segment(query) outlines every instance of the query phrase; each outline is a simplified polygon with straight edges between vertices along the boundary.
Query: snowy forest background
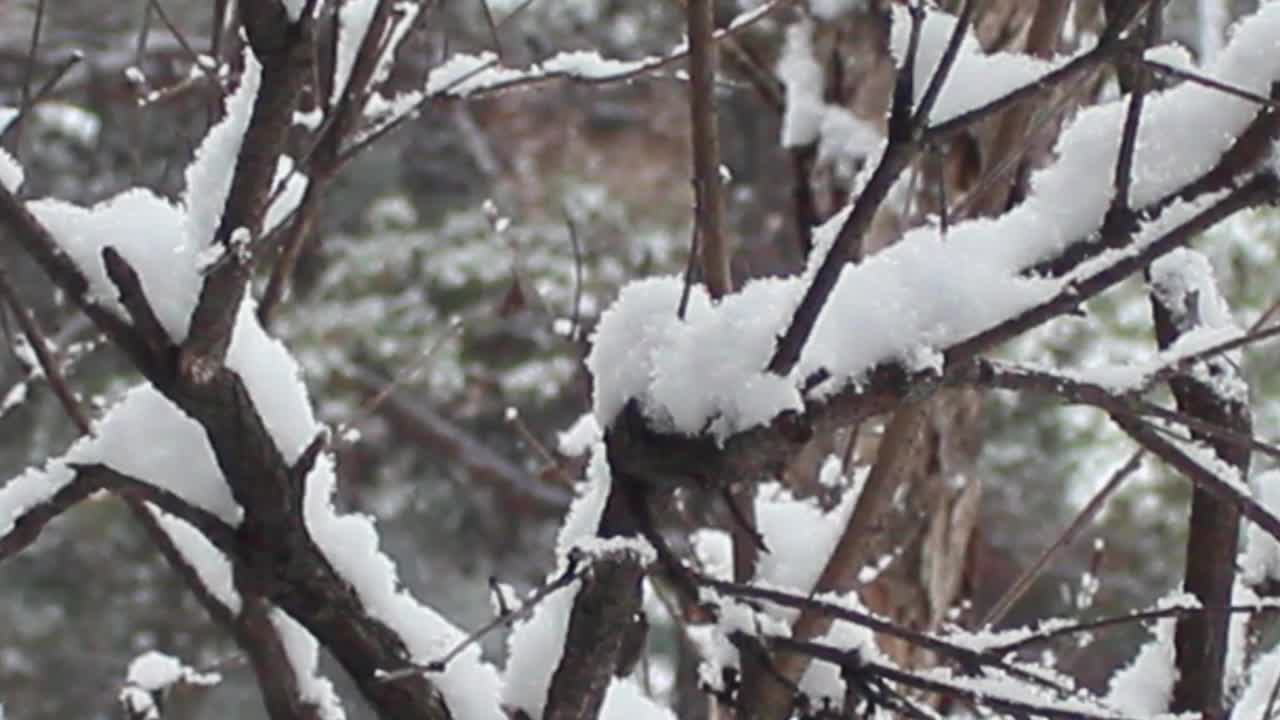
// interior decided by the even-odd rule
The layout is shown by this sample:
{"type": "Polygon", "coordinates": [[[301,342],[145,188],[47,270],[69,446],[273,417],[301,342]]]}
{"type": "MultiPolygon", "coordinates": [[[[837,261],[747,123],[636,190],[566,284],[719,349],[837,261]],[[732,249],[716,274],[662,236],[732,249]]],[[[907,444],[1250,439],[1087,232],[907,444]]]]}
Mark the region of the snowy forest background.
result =
{"type": "MultiPolygon", "coordinates": [[[[775,416],[716,393],[716,385],[751,394],[734,365],[755,309],[689,349],[684,383],[669,389],[627,376],[637,356],[667,341],[647,335],[645,314],[619,318],[591,367],[621,368],[605,400],[586,362],[604,314],[630,282],[665,275],[671,287],[637,286],[629,313],[692,275],[716,293],[713,264],[689,255],[696,213],[689,77],[681,47],[695,0],[306,3],[322,58],[342,41],[341,11],[405,25],[386,77],[364,75],[385,105],[341,123],[325,116],[315,88],[305,89],[285,148],[324,191],[288,220],[251,280],[263,324],[296,358],[336,470],[336,507],[375,517],[379,542],[409,593],[468,634],[531,592],[548,613],[568,612],[570,589],[546,589],[566,572],[565,511],[593,488],[592,447],[626,400],[690,399],[645,416],[662,430],[727,439],[775,416]],[[557,77],[497,76],[578,49],[626,61],[677,54],[674,62],[616,67],[590,56],[563,56],[557,77]],[[359,133],[404,110],[396,101],[427,88],[421,109],[365,145],[359,133]],[[316,139],[351,121],[337,150],[316,139]]],[[[1081,384],[1125,395],[1138,375],[1172,362],[1152,326],[1152,296],[1171,298],[1211,332],[1192,352],[1271,325],[1280,297],[1275,275],[1278,216],[1267,208],[1242,210],[1193,235],[1200,256],[1179,253],[1152,277],[1172,277],[1163,297],[1139,268],[1107,291],[984,352],[994,370],[899,393],[923,409],[923,439],[896,473],[936,479],[899,492],[910,508],[884,512],[847,570],[862,607],[903,627],[981,652],[1019,638],[978,632],[1184,606],[1191,482],[1140,444],[1121,407],[1089,389],[1050,388],[1017,368],[1069,368],[1081,384]]],[[[131,505],[102,492],[58,516],[17,552],[0,538],[0,718],[150,717],[137,659],[179,658],[192,672],[159,690],[164,718],[441,717],[389,711],[323,650],[316,675],[332,682],[342,710],[326,696],[296,715],[269,712],[247,650],[162,556],[131,505]]],[[[138,186],[181,202],[201,143],[241,82],[240,9],[232,2],[11,0],[0,8],[0,144],[21,168],[20,199],[52,198],[87,207],[138,186]]],[[[750,22],[716,39],[723,230],[733,288],[772,277],[815,271],[853,188],[864,189],[884,147],[895,76],[891,37],[908,38],[914,3],[883,0],[727,0],[713,3],[717,28],[740,16],[750,22]]],[[[959,54],[1019,60],[957,72],[938,112],[956,115],[1083,56],[1112,28],[1136,43],[1154,26],[1148,65],[1108,56],[1053,89],[918,149],[862,236],[856,257],[871,257],[911,230],[1000,215],[1029,196],[1032,174],[1057,160],[1055,140],[1083,108],[1142,95],[1196,84],[1225,51],[1235,21],[1256,13],[1263,54],[1280,55],[1280,5],[1230,0],[1168,0],[1154,17],[1139,0],[927,2],[929,17],[971,14],[973,40],[959,54]]],[[[741,581],[742,563],[758,569],[761,586],[807,595],[857,516],[858,493],[884,464],[897,406],[890,403],[852,423],[817,427],[765,476],[710,490],[689,482],[652,500],[655,530],[697,574],[741,581]]],[[[141,381],[136,367],[50,278],[8,222],[0,223],[0,487],[66,450],[141,381]],[[21,319],[29,313],[48,340],[63,378],[49,378],[21,319]],[[57,391],[66,382],[82,422],[57,391]]],[[[1012,710],[902,683],[864,688],[859,700],[814,692],[802,714],[881,712],[1132,717],[1171,710],[1174,621],[1197,614],[1175,612],[1048,641],[1011,656],[1009,668],[946,675],[959,687],[988,671],[1008,682],[972,686],[1033,704],[1012,710]],[[1025,667],[1089,693],[1069,700],[1007,673],[1025,667]]],[[[726,681],[719,665],[736,663],[755,689],[796,668],[759,666],[733,631],[771,635],[782,612],[725,602],[713,619],[643,540],[630,547],[582,546],[610,563],[615,551],[652,561],[640,600],[647,629],[603,716],[703,718],[790,712],[790,700],[726,681]]],[[[1191,427],[1218,454],[1204,465],[1247,482],[1261,507],[1280,508],[1273,438],[1280,434],[1280,360],[1265,339],[1199,365],[1215,379],[1248,384],[1244,425],[1211,418],[1218,434],[1175,414],[1142,414],[1165,437],[1191,427]]],[[[1261,717],[1280,670],[1269,603],[1280,561],[1265,531],[1242,527],[1233,637],[1218,691],[1236,717],[1261,717]]],[[[548,684],[519,674],[555,660],[556,635],[517,642],[506,622],[479,638],[462,659],[501,667],[505,713],[538,717],[548,684]]],[[[1219,88],[1199,108],[1240,104],[1261,141],[1222,188],[1274,172],[1274,73],[1246,99],[1219,88]]],[[[169,441],[142,420],[69,460],[111,463],[169,441]]],[[[881,635],[884,662],[912,671],[948,664],[947,650],[881,635]]],[[[924,22],[917,102],[953,27],[924,22]]],[[[917,278],[948,300],[990,278],[917,278]]],[[[1149,151],[1176,159],[1203,137],[1191,128],[1149,151]]],[[[1072,182],[1109,189],[1116,171],[1112,158],[1072,182]]],[[[0,531],[29,508],[0,491],[0,531]]],[[[889,306],[867,337],[912,325],[889,306]]],[[[1183,410],[1161,380],[1143,402],[1183,410]]],[[[181,259],[127,257],[145,276],[181,259]]],[[[904,357],[916,383],[934,361],[904,357]]],[[[834,670],[802,685],[827,689],[841,682],[834,670]]],[[[689,300],[691,318],[712,304],[699,289],[689,300]]],[[[491,717],[469,705],[451,707],[452,718],[491,717]]],[[[807,375],[805,392],[840,392],[807,375]]]]}

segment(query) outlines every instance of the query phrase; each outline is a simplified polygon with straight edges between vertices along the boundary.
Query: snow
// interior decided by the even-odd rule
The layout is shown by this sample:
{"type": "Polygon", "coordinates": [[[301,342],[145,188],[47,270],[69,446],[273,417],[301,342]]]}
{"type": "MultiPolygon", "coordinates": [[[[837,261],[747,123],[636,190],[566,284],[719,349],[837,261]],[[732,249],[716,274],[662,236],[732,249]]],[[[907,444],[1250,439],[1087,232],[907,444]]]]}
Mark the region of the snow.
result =
{"type": "MultiPolygon", "coordinates": [[[[1257,585],[1267,581],[1280,579],[1280,542],[1254,523],[1246,523],[1246,542],[1241,564],[1242,580],[1250,585],[1257,585]]],[[[1250,480],[1253,496],[1269,513],[1280,516],[1280,471],[1275,469],[1253,475],[1250,480]]]]}
{"type": "Polygon", "coordinates": [[[298,170],[292,157],[282,154],[279,159],[272,185],[272,200],[264,215],[262,233],[268,233],[289,217],[300,204],[310,180],[298,170]]]}
{"type": "MultiPolygon", "coordinates": [[[[370,517],[357,514],[339,515],[332,503],[336,480],[332,457],[326,455],[319,457],[307,480],[304,507],[305,521],[312,537],[338,573],[352,586],[369,615],[383,622],[399,636],[408,650],[407,662],[426,664],[438,659],[464,639],[465,634],[432,609],[421,604],[402,588],[393,562],[379,550],[379,536],[370,517]]],[[[479,646],[471,645],[451,660],[443,673],[431,674],[430,679],[440,690],[456,720],[501,720],[505,717],[496,701],[501,695],[501,683],[495,669],[482,659],[479,646]]],[[[400,668],[382,668],[384,672],[400,668]]]]}
{"type": "Polygon", "coordinates": [[[121,473],[168,490],[195,506],[212,513],[233,525],[239,523],[242,513],[222,478],[202,428],[146,383],[133,388],[103,417],[94,424],[94,435],[82,438],[72,445],[64,455],[41,468],[29,469],[0,488],[0,535],[9,532],[17,518],[36,504],[46,501],[75,478],[71,465],[101,463],[121,473]],[[163,437],[165,442],[138,442],[139,438],[163,437]]]}
{"type": "Polygon", "coordinates": [[[292,464],[323,428],[316,419],[302,378],[300,366],[281,341],[269,335],[257,321],[256,302],[247,297],[241,306],[226,358],[226,365],[240,376],[254,402],[255,408],[286,462],[292,464]]]}
{"type": "MultiPolygon", "coordinates": [[[[1154,630],[1155,637],[1141,647],[1132,661],[1112,676],[1106,702],[1128,716],[1148,716],[1161,714],[1167,711],[1178,672],[1175,663],[1174,635],[1176,624],[1176,618],[1168,617],[1156,620],[1154,630]]],[[[1194,596],[1178,591],[1166,596],[1156,605],[1161,609],[1178,607],[1195,608],[1200,606],[1194,596]]]]}
{"type": "Polygon", "coordinates": [[[42,467],[33,467],[5,483],[0,489],[0,538],[12,531],[18,519],[33,507],[45,502],[74,479],[74,472],[63,462],[53,461],[42,467]]]}
{"type": "Polygon", "coordinates": [[[94,437],[77,444],[75,450],[66,456],[67,462],[102,463],[122,473],[173,492],[191,504],[215,514],[232,525],[239,524],[242,513],[221,473],[203,428],[147,383],[133,387],[94,427],[94,437]],[[138,441],[163,437],[163,442],[138,441]]]}
{"type": "Polygon", "coordinates": [[[0,185],[11,193],[16,193],[24,180],[24,172],[22,167],[11,154],[0,147],[0,185]]]}
{"type": "Polygon", "coordinates": [[[186,170],[183,203],[186,209],[184,228],[188,246],[202,250],[211,244],[224,211],[244,136],[249,124],[261,79],[261,65],[251,51],[245,48],[245,67],[240,85],[226,101],[226,113],[222,120],[209,131],[195,152],[193,161],[186,170]]]}
{"type": "Polygon", "coordinates": [[[814,55],[812,44],[813,23],[802,20],[788,28],[777,70],[785,88],[785,112],[782,123],[781,145],[788,148],[800,147],[814,143],[818,140],[823,115],[826,105],[823,99],[824,85],[823,69],[814,55]]]}
{"type": "MultiPolygon", "coordinates": [[[[713,305],[700,288],[693,288],[685,320],[675,318],[683,282],[675,277],[645,279],[626,286],[598,323],[588,365],[595,378],[593,408],[598,422],[606,427],[633,398],[656,429],[724,438],[839,391],[880,363],[909,361],[962,341],[1065,290],[1080,274],[1057,279],[1026,277],[1023,271],[1097,231],[1111,202],[1112,184],[1097,181],[1099,169],[1113,167],[1127,105],[1123,99],[1080,112],[1058,141],[1054,163],[1033,175],[1028,198],[1000,218],[971,220],[952,226],[944,241],[936,227],[920,227],[907,232],[902,241],[856,265],[845,266],[796,367],[786,379],[764,372],[770,356],[808,281],[803,277],[758,279],[713,305]],[[801,398],[800,386],[819,369],[831,378],[801,398]]],[[[1207,172],[1258,112],[1256,105],[1188,82],[1148,96],[1137,142],[1131,200],[1135,208],[1151,204],[1207,172]]],[[[1272,79],[1280,77],[1280,4],[1269,4],[1238,26],[1231,42],[1205,72],[1213,78],[1265,94],[1272,79]]],[[[848,210],[817,229],[808,271],[817,266],[848,210]]],[[[1150,242],[1160,228],[1199,209],[1207,200],[1168,208],[1169,217],[1145,227],[1137,247],[1150,242]]],[[[997,78],[959,76],[953,85],[989,89],[1005,81],[1001,68],[985,68],[997,78]]],[[[945,23],[926,33],[931,48],[950,26],[945,23]]],[[[944,115],[962,106],[958,97],[938,107],[944,115]]]]}
{"type": "MultiPolygon", "coordinates": [[[[960,50],[929,116],[930,123],[940,123],[983,105],[1019,87],[1028,84],[1061,64],[1063,60],[1047,61],[1021,53],[1006,52],[984,55],[971,27],[966,29],[960,50]]],[[[943,12],[927,10],[921,28],[913,84],[915,103],[922,98],[943,55],[957,22],[956,17],[943,12]]],[[[905,5],[894,5],[890,50],[900,68],[908,47],[912,21],[905,5]]]]}
{"type": "Polygon", "coordinates": [[[866,0],[810,0],[809,9],[815,16],[823,20],[834,20],[843,15],[857,9],[863,9],[867,5],[866,0]]]}
{"type": "MultiPolygon", "coordinates": [[[[459,53],[451,56],[428,74],[425,90],[427,96],[447,95],[462,98],[478,93],[499,90],[518,84],[558,78],[591,82],[622,81],[659,68],[681,57],[687,52],[687,44],[682,43],[666,55],[657,55],[635,60],[622,60],[606,58],[594,51],[566,51],[524,68],[501,67],[497,54],[488,51],[475,54],[459,53]]],[[[775,8],[777,3],[765,3],[739,14],[716,33],[717,38],[740,27],[757,21],[775,8]]],[[[683,72],[676,72],[675,77],[681,77],[683,72]]]]}
{"type": "Polygon", "coordinates": [[[317,641],[307,630],[278,608],[273,608],[268,617],[275,628],[298,683],[298,695],[303,702],[310,704],[318,710],[317,717],[321,720],[345,720],[346,716],[338,696],[331,682],[318,674],[319,646],[317,641]]]}
{"type": "MultiPolygon", "coordinates": [[[[508,639],[508,658],[504,673],[503,706],[522,709],[534,717],[542,717],[551,677],[563,654],[563,644],[573,604],[581,585],[579,580],[547,596],[534,608],[527,619],[515,625],[508,639]]],[[[612,483],[603,441],[592,444],[584,485],[572,503],[557,537],[556,548],[557,567],[547,576],[548,582],[557,578],[566,570],[570,552],[581,543],[596,541],[597,530],[612,483]]]]}
{"type": "Polygon", "coordinates": [[[602,432],[593,414],[585,413],[572,424],[569,429],[559,434],[557,438],[557,446],[559,451],[566,456],[573,457],[585,454],[594,444],[603,438],[602,432]]]}
{"type": "Polygon", "coordinates": [[[297,22],[301,17],[306,4],[307,0],[280,0],[285,8],[288,17],[291,22],[297,22]]]}
{"type": "Polygon", "coordinates": [[[405,37],[414,24],[421,9],[417,2],[407,1],[395,2],[393,10],[395,14],[390,27],[386,34],[386,40],[381,43],[383,51],[376,64],[370,79],[370,87],[380,87],[389,76],[396,59],[396,53],[405,37]]]}
{"type": "Polygon", "coordinates": [[[112,247],[137,271],[142,287],[164,330],[176,344],[184,341],[203,281],[200,270],[223,211],[234,172],[235,164],[256,96],[261,67],[247,50],[246,68],[240,88],[227,100],[227,115],[202,142],[185,174],[186,187],[182,206],[176,206],[147,190],[132,189],[88,209],[51,199],[28,203],[28,207],[49,230],[58,244],[78,266],[89,282],[88,298],[123,317],[128,317],[117,300],[118,292],[108,278],[102,259],[103,248],[112,247]]]}
{"type": "Polygon", "coordinates": [[[860,493],[860,487],[844,493],[839,504],[830,511],[824,511],[813,499],[796,499],[781,485],[770,483],[759,487],[755,503],[757,529],[761,534],[769,551],[760,553],[755,581],[805,594],[811,591],[844,530],[860,493]],[[804,532],[796,532],[797,528],[804,528],[804,532]]]}
{"type": "Polygon", "coordinates": [[[1231,712],[1231,720],[1252,720],[1265,717],[1265,713],[1268,708],[1273,690],[1280,679],[1280,647],[1276,647],[1261,657],[1250,670],[1247,684],[1231,712]]]}
{"type": "Polygon", "coordinates": [[[335,55],[335,62],[333,82],[330,104],[337,105],[345,93],[359,53],[378,5],[378,0],[349,0],[341,5],[338,15],[339,33],[335,55]]]}
{"type": "Polygon", "coordinates": [[[87,209],[56,200],[38,200],[27,205],[51,233],[58,244],[77,265],[88,281],[88,298],[126,319],[127,314],[117,300],[118,292],[107,276],[101,250],[108,246],[114,248],[138,273],[142,287],[161,325],[176,344],[186,338],[191,314],[198,300],[202,281],[198,271],[198,257],[203,248],[184,238],[184,215],[181,209],[147,190],[133,189],[87,209]]]}
{"type": "Polygon", "coordinates": [[[181,519],[148,505],[148,509],[183,558],[196,572],[206,590],[234,616],[239,614],[241,607],[241,598],[234,584],[233,569],[230,560],[201,533],[195,528],[181,519]]]}
{"type": "Polygon", "coordinates": [[[1213,328],[1236,327],[1228,305],[1217,288],[1212,267],[1203,253],[1180,247],[1152,263],[1150,273],[1151,289],[1163,303],[1176,313],[1213,328]]]}
{"type": "Polygon", "coordinates": [[[542,70],[549,74],[566,76],[590,80],[600,80],[640,71],[646,66],[646,61],[626,61],[604,58],[596,51],[568,51],[559,53],[541,63],[542,70]]]}
{"type": "Polygon", "coordinates": [[[221,676],[215,673],[201,673],[183,664],[177,658],[152,650],[138,657],[130,664],[125,686],[119,692],[119,701],[130,711],[130,716],[150,720],[160,720],[161,714],[156,695],[178,683],[208,686],[221,682],[221,676]]]}
{"type": "Polygon", "coordinates": [[[604,698],[599,717],[603,720],[676,720],[675,714],[669,709],[660,705],[646,695],[635,679],[627,678],[612,682],[604,698]]]}
{"type": "MultiPolygon", "coordinates": [[[[835,708],[843,708],[846,692],[841,670],[837,665],[821,660],[814,660],[801,678],[799,686],[806,696],[821,703],[826,700],[835,708]]],[[[825,634],[815,641],[824,645],[842,650],[855,650],[862,658],[883,661],[874,640],[874,634],[867,628],[837,619],[825,634]]],[[[866,613],[867,609],[857,599],[855,592],[834,601],[850,609],[866,613]]],[[[854,708],[847,708],[851,714],[854,708]]]]}
{"type": "Polygon", "coordinates": [[[853,163],[869,156],[881,146],[884,138],[875,127],[841,106],[824,102],[825,82],[823,68],[815,56],[812,45],[813,23],[802,20],[788,28],[784,45],[777,69],[786,91],[785,109],[781,132],[782,147],[792,148],[818,144],[820,163],[833,163],[843,175],[851,175],[853,163]]]}

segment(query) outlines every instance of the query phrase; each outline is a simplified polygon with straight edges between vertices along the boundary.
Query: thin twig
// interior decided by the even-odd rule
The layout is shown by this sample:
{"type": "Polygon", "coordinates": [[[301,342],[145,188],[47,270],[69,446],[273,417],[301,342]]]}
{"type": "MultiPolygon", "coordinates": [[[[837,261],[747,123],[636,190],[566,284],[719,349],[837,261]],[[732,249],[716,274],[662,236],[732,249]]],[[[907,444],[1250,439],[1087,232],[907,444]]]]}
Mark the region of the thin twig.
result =
{"type": "Polygon", "coordinates": [[[163,8],[160,0],[148,0],[149,4],[154,10],[156,14],[187,55],[189,60],[198,68],[203,68],[201,57],[178,27],[173,23],[163,8]]]}
{"type": "MultiPolygon", "coordinates": [[[[1203,607],[1177,606],[1143,611],[1056,627],[1046,630],[1038,631],[1014,641],[995,645],[986,648],[986,652],[1003,656],[1039,644],[1067,636],[1081,634],[1112,627],[1171,617],[1179,617],[1207,612],[1203,607]]],[[[1220,610],[1231,614],[1252,613],[1273,613],[1280,612],[1280,605],[1262,604],[1231,606],[1220,610]]]]}
{"type": "Polygon", "coordinates": [[[45,335],[40,328],[34,315],[22,300],[10,282],[4,269],[0,267],[0,297],[11,309],[36,357],[42,371],[67,415],[73,422],[81,433],[87,435],[92,434],[91,424],[81,405],[76,398],[60,368],[59,364],[50,351],[45,335]]]}
{"type": "Polygon", "coordinates": [[[1144,451],[1136,450],[1127,461],[1114,471],[1108,480],[1083,507],[1053,543],[1049,545],[993,606],[979,624],[978,627],[989,627],[1000,622],[1011,608],[1048,566],[1050,560],[1062,549],[1071,543],[1083,527],[1091,521],[1101,509],[1106,501],[1132,473],[1139,468],[1144,451]]]}
{"type": "Polygon", "coordinates": [[[494,50],[500,61],[505,60],[505,55],[500,37],[499,28],[493,16],[488,0],[481,0],[480,4],[482,11],[490,36],[494,50]]]}
{"type": "MultiPolygon", "coordinates": [[[[25,65],[21,96],[20,108],[26,108],[32,104],[31,86],[33,81],[37,56],[45,11],[45,0],[38,0],[36,7],[36,13],[32,29],[29,47],[25,65]]],[[[18,116],[13,119],[9,126],[13,131],[15,147],[15,153],[21,160],[21,141],[22,125],[24,118],[20,111],[18,116]]]]}
{"type": "Polygon", "coordinates": [[[15,117],[0,133],[0,144],[6,142],[12,134],[17,133],[21,123],[31,112],[33,108],[49,95],[71,69],[83,59],[83,53],[75,51],[56,67],[51,75],[31,97],[19,107],[15,117]]]}
{"type": "Polygon", "coordinates": [[[1240,87],[1226,83],[1207,76],[1163,63],[1158,61],[1142,58],[1141,64],[1152,70],[1168,76],[1204,86],[1247,101],[1271,108],[1280,108],[1280,103],[1273,99],[1240,87]]]}
{"type": "Polygon", "coordinates": [[[574,258],[574,287],[571,314],[571,323],[568,337],[570,341],[577,342],[579,328],[581,320],[581,303],[583,288],[583,269],[584,263],[581,247],[575,222],[567,206],[562,208],[574,258]]]}
{"type": "Polygon", "coordinates": [[[501,610],[497,616],[456,644],[453,648],[437,659],[421,665],[417,664],[391,671],[377,671],[377,679],[381,682],[390,682],[420,674],[445,672],[448,664],[467,648],[476,643],[489,633],[496,629],[528,615],[545,598],[559,590],[569,586],[581,576],[583,559],[579,553],[570,552],[565,569],[559,576],[537,588],[528,600],[517,607],[501,610]]]}
{"type": "Polygon", "coordinates": [[[397,387],[412,381],[429,367],[437,352],[450,340],[458,335],[463,330],[460,322],[452,321],[436,340],[421,353],[417,361],[405,368],[356,411],[352,418],[335,430],[334,435],[340,440],[354,430],[358,430],[373,414],[397,387]]]}

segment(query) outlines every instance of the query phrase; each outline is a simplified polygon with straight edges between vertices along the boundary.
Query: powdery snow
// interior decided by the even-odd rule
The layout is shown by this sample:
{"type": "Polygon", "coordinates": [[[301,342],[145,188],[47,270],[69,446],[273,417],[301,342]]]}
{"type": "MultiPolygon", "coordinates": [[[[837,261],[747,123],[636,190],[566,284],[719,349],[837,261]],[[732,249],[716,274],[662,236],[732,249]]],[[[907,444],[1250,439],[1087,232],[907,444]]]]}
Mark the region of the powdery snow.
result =
{"type": "MultiPolygon", "coordinates": [[[[1001,52],[984,55],[971,27],[966,29],[961,47],[943,88],[930,114],[930,122],[939,123],[976,108],[1036,79],[1062,64],[1062,60],[1050,62],[1023,53],[1001,52]]],[[[923,96],[943,55],[957,22],[955,16],[939,11],[927,10],[921,27],[913,84],[916,102],[923,96]]],[[[890,50],[900,68],[908,48],[911,25],[910,16],[904,5],[894,5],[890,50]]]]}
{"type": "Polygon", "coordinates": [[[1155,638],[1142,646],[1130,664],[1112,676],[1107,697],[1107,702],[1126,714],[1132,716],[1152,716],[1167,712],[1177,674],[1173,641],[1176,622],[1173,618],[1162,618],[1156,622],[1155,638]]]}
{"type": "Polygon", "coordinates": [[[119,701],[130,711],[131,716],[145,720],[160,720],[161,714],[156,695],[179,683],[194,685],[214,685],[221,682],[221,676],[216,673],[201,673],[183,664],[177,658],[152,650],[138,657],[130,664],[125,686],[120,690],[119,701]]]}
{"type": "MultiPolygon", "coordinates": [[[[694,288],[685,321],[674,318],[682,286],[680,278],[654,278],[629,284],[599,322],[588,364],[596,381],[593,408],[599,422],[607,426],[632,398],[657,427],[692,435],[708,431],[720,438],[766,422],[781,412],[803,406],[799,388],[815,371],[825,370],[831,378],[810,393],[814,400],[832,395],[879,363],[936,360],[936,350],[965,339],[1063,291],[1073,279],[1026,278],[1023,270],[1056,255],[1070,243],[1089,237],[1099,228],[1111,200],[1111,183],[1097,181],[1097,169],[1113,166],[1128,102],[1121,100],[1082,111],[1057,143],[1055,163],[1033,175],[1028,199],[998,219],[980,219],[953,225],[944,241],[936,228],[920,227],[906,233],[902,241],[855,266],[846,266],[795,369],[787,379],[763,371],[808,281],[804,278],[754,280],[713,306],[700,288],[694,288]]],[[[1256,105],[1192,83],[1148,96],[1135,153],[1132,203],[1139,208],[1158,200],[1208,171],[1257,113],[1256,105]]],[[[1239,26],[1230,44],[1206,72],[1217,79],[1262,94],[1280,73],[1280,4],[1269,4],[1239,26]]],[[[817,230],[810,270],[819,262],[845,215],[841,213],[817,230]]],[[[1185,218],[1203,205],[1203,201],[1167,209],[1169,216],[1144,229],[1139,248],[1175,218],[1185,218]]],[[[956,83],[991,88],[1000,78],[956,83]]],[[[947,28],[940,25],[928,37],[945,36],[947,28]]]]}

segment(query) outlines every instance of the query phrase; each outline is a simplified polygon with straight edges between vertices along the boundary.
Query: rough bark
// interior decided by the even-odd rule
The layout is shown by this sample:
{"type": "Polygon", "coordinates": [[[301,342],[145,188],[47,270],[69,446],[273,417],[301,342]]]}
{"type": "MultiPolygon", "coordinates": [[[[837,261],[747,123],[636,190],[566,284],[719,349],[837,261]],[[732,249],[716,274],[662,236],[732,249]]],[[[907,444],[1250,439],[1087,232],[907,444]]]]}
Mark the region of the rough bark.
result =
{"type": "MultiPolygon", "coordinates": [[[[1207,612],[1179,618],[1175,632],[1175,649],[1178,674],[1170,710],[1174,712],[1200,712],[1207,718],[1223,717],[1223,680],[1230,615],[1221,610],[1231,604],[1240,517],[1239,509],[1198,485],[1193,490],[1189,517],[1184,588],[1195,596],[1207,612]]],[[[1250,436],[1252,425],[1246,385],[1237,367],[1225,356],[1199,362],[1168,381],[1181,413],[1250,436]]],[[[1170,346],[1185,334],[1202,327],[1201,304],[1210,300],[1200,295],[1214,288],[1187,291],[1186,287],[1163,287],[1154,285],[1151,298],[1157,340],[1162,349],[1170,346]]],[[[1212,447],[1215,454],[1246,478],[1250,463],[1250,448],[1193,430],[1192,436],[1212,447]]]]}

